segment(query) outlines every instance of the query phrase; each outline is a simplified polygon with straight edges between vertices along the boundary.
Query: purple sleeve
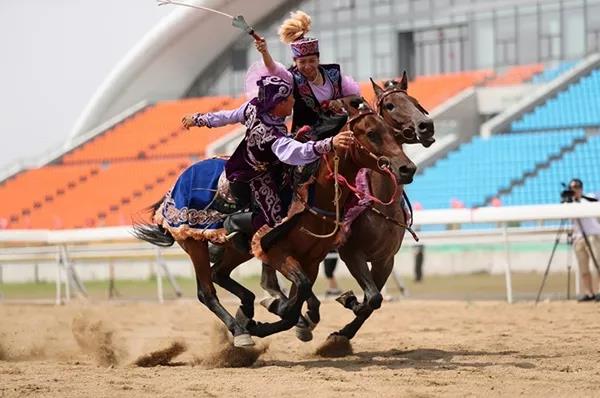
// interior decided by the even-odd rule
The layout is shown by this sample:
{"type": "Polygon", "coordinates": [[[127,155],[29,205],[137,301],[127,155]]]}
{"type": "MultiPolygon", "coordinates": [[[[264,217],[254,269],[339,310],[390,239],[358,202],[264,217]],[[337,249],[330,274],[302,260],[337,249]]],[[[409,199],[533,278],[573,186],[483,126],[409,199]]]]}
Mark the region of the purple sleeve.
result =
{"type": "Polygon", "coordinates": [[[293,78],[292,73],[285,68],[281,63],[277,62],[275,62],[275,66],[271,69],[267,70],[273,75],[279,77],[287,82],[291,84],[293,83],[293,78]]]}
{"type": "Polygon", "coordinates": [[[323,154],[332,150],[332,138],[319,141],[311,141],[304,143],[300,142],[288,137],[282,137],[273,142],[271,148],[278,159],[284,163],[291,165],[304,165],[312,162],[318,159],[323,154]]]}
{"type": "Polygon", "coordinates": [[[351,77],[347,75],[343,75],[342,78],[341,84],[342,90],[342,94],[344,97],[349,96],[355,95],[360,96],[360,87],[358,83],[351,77]]]}
{"type": "Polygon", "coordinates": [[[236,123],[244,123],[245,119],[244,116],[244,112],[249,102],[246,102],[236,109],[213,112],[202,114],[198,114],[195,116],[196,124],[199,125],[203,125],[198,121],[203,121],[206,126],[211,128],[223,126],[236,123]]]}

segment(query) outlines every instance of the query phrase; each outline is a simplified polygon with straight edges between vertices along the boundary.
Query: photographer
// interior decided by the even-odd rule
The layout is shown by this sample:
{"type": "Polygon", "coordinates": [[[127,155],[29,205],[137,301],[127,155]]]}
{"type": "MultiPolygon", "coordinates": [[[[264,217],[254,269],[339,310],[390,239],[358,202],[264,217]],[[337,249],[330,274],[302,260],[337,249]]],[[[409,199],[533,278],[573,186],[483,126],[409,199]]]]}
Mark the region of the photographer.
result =
{"type": "MultiPolygon", "coordinates": [[[[573,243],[580,273],[583,291],[583,295],[578,300],[579,302],[594,301],[600,301],[600,292],[594,294],[592,278],[590,271],[590,264],[593,260],[581,229],[586,235],[596,261],[600,261],[600,223],[597,218],[590,217],[573,220],[574,241],[573,243]]],[[[598,201],[598,199],[590,195],[583,195],[583,183],[580,179],[574,178],[569,182],[569,190],[563,191],[567,193],[567,202],[598,201]]]]}

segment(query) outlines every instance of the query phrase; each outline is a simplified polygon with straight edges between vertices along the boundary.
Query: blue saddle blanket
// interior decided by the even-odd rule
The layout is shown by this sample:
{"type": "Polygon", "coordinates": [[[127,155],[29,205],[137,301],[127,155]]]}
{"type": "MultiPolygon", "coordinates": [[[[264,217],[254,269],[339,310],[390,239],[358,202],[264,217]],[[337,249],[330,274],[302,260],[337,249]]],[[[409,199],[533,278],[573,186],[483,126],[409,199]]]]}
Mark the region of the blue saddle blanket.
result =
{"type": "Polygon", "coordinates": [[[224,170],[226,160],[217,158],[198,161],[186,169],[179,177],[172,189],[166,195],[161,209],[164,222],[170,231],[183,229],[210,230],[222,228],[225,215],[218,211],[211,208],[217,192],[219,179],[224,170]]]}

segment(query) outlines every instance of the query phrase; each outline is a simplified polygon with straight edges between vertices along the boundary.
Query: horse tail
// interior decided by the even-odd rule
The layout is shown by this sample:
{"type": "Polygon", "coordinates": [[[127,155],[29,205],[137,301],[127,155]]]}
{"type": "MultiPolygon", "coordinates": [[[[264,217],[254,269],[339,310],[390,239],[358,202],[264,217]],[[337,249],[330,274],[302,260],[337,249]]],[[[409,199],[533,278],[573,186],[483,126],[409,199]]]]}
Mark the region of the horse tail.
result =
{"type": "MultiPolygon", "coordinates": [[[[175,241],[171,233],[160,225],[141,222],[134,222],[133,229],[133,235],[139,239],[161,247],[169,247],[173,245],[175,241]]],[[[153,215],[158,210],[164,199],[164,197],[158,201],[145,209],[153,215]]]]}

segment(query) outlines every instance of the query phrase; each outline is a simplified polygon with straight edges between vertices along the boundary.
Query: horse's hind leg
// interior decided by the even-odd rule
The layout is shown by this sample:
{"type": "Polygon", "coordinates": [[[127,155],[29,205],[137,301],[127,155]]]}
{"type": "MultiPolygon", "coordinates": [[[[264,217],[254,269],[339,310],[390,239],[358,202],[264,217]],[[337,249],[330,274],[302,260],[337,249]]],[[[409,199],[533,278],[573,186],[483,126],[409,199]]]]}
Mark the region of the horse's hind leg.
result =
{"type": "Polygon", "coordinates": [[[231,271],[244,262],[252,258],[250,254],[243,253],[228,245],[223,252],[222,256],[216,261],[212,268],[212,280],[220,286],[240,298],[241,304],[236,315],[236,319],[241,325],[245,325],[250,320],[254,317],[254,305],[255,295],[249,290],[230,277],[231,271]]]}
{"type": "Polygon", "coordinates": [[[206,241],[200,241],[189,238],[183,241],[178,241],[181,247],[187,252],[191,259],[194,267],[197,285],[197,293],[198,299],[210,309],[227,327],[234,337],[234,346],[249,346],[254,344],[247,330],[238,323],[235,319],[222,305],[219,301],[213,284],[211,278],[211,272],[208,251],[208,245],[206,241]]]}
{"type": "Polygon", "coordinates": [[[271,297],[276,299],[281,298],[287,300],[287,296],[280,287],[279,282],[277,278],[276,271],[270,266],[268,264],[262,263],[261,283],[261,288],[267,292],[271,297]]]}
{"type": "MultiPolygon", "coordinates": [[[[304,271],[300,263],[292,257],[283,255],[285,253],[278,253],[279,261],[274,261],[274,267],[293,283],[293,288],[289,299],[286,304],[281,310],[282,320],[271,323],[258,323],[251,325],[247,325],[252,335],[263,337],[285,330],[289,329],[297,323],[300,316],[303,303],[310,297],[312,285],[312,281],[304,271]]],[[[272,253],[271,258],[276,257],[272,253]]]]}
{"type": "MultiPolygon", "coordinates": [[[[261,287],[272,296],[261,300],[261,304],[270,312],[283,318],[285,310],[288,308],[288,297],[282,292],[274,269],[268,265],[263,263],[261,282],[261,287]]],[[[296,337],[303,342],[307,342],[312,340],[313,336],[312,332],[320,320],[320,302],[311,290],[310,296],[307,300],[307,304],[308,310],[305,316],[300,315],[295,330],[296,337]]],[[[293,284],[291,294],[295,292],[296,287],[293,284]]]]}

